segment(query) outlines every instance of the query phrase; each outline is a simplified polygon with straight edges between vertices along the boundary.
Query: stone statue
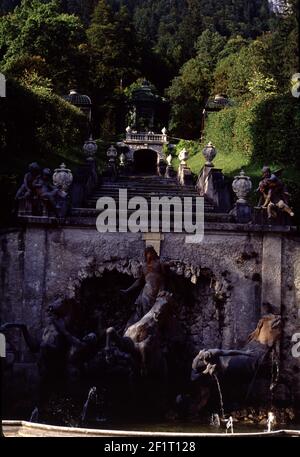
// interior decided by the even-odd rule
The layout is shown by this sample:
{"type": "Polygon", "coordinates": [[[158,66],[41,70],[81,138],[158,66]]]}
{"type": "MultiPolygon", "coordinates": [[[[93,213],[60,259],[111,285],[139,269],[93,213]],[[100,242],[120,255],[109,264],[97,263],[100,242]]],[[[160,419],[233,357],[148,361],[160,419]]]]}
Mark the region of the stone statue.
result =
{"type": "Polygon", "coordinates": [[[260,181],[258,190],[261,193],[260,206],[267,209],[268,217],[270,219],[277,217],[277,209],[286,213],[293,217],[294,213],[288,204],[288,200],[290,196],[284,184],[280,178],[282,170],[272,173],[269,167],[263,167],[262,171],[263,175],[262,174],[263,179],[260,181]]]}
{"type": "Polygon", "coordinates": [[[50,208],[49,209],[53,211],[58,218],[60,215],[58,204],[59,199],[66,199],[67,195],[66,192],[62,191],[52,184],[52,174],[51,169],[45,168],[39,176],[34,180],[32,184],[35,194],[40,200],[44,200],[48,202],[50,208]]]}
{"type": "Polygon", "coordinates": [[[137,384],[133,387],[138,391],[142,390],[141,400],[145,407],[145,401],[150,402],[146,407],[157,411],[164,409],[164,405],[167,399],[167,390],[173,389],[169,385],[170,381],[169,346],[179,335],[179,330],[172,325],[175,302],[171,294],[165,291],[161,291],[157,296],[154,304],[151,308],[139,321],[128,327],[123,336],[119,336],[114,328],[107,329],[106,352],[110,360],[114,355],[116,348],[123,353],[123,360],[126,361],[125,355],[130,356],[131,364],[133,360],[137,370],[135,380],[137,384]]]}
{"type": "Polygon", "coordinates": [[[217,379],[225,400],[229,398],[234,403],[247,400],[250,394],[253,394],[254,383],[257,377],[265,378],[270,390],[274,389],[278,380],[278,368],[276,360],[279,358],[278,343],[281,336],[281,318],[279,315],[269,314],[260,319],[256,328],[249,336],[247,343],[242,350],[231,350],[217,349],[201,350],[194,359],[192,365],[191,380],[194,385],[193,390],[202,393],[199,398],[201,399],[201,407],[208,403],[209,399],[216,387],[215,379],[217,379]],[[273,378],[274,363],[275,363],[277,372],[273,378]]]}
{"type": "Polygon", "coordinates": [[[136,307],[136,311],[127,324],[127,328],[141,319],[153,306],[160,291],[164,290],[164,282],[167,265],[161,262],[155,250],[151,245],[145,249],[145,264],[142,271],[142,276],[134,282],[134,284],[126,290],[121,290],[122,293],[127,294],[143,287],[135,303],[136,307]]]}
{"type": "Polygon", "coordinates": [[[38,401],[38,409],[42,410],[53,392],[74,392],[74,386],[80,388],[79,378],[83,372],[83,364],[96,353],[97,339],[96,334],[90,333],[81,339],[75,334],[74,322],[76,314],[73,301],[58,298],[48,307],[46,323],[40,340],[32,336],[29,331],[26,324],[22,323],[7,323],[0,327],[0,331],[4,333],[13,328],[19,328],[22,332],[26,343],[30,351],[37,354],[37,358],[40,378],[38,401]]]}
{"type": "Polygon", "coordinates": [[[167,160],[167,165],[170,166],[172,166],[172,162],[173,158],[171,154],[170,153],[167,157],[166,162],[167,160]]]}
{"type": "Polygon", "coordinates": [[[41,171],[39,164],[35,162],[29,165],[28,170],[24,177],[23,183],[16,193],[16,198],[14,199],[19,200],[23,198],[32,198],[35,190],[33,184],[35,180],[39,178],[41,171]]]}

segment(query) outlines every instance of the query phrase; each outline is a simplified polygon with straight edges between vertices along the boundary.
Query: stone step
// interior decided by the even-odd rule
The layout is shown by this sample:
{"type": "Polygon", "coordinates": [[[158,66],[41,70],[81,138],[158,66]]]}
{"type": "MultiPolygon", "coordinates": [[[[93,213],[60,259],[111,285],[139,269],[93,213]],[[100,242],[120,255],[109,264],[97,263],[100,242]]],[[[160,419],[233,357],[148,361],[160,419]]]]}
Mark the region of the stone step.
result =
{"type": "MultiPolygon", "coordinates": [[[[97,200],[88,200],[87,203],[87,207],[90,208],[96,208],[97,200]]],[[[205,211],[213,211],[215,210],[213,206],[206,202],[204,204],[205,211]]],[[[192,202],[192,211],[195,211],[196,209],[196,201],[192,202]]],[[[150,208],[151,204],[150,199],[146,200],[149,208],[150,208]]],[[[121,201],[117,200],[116,199],[117,207],[119,207],[121,201]]],[[[124,205],[126,205],[127,201],[124,201],[124,205]]],[[[171,205],[171,211],[173,211],[172,207],[171,205]]]]}
{"type": "MultiPolygon", "coordinates": [[[[161,197],[166,196],[171,198],[176,196],[185,197],[195,197],[195,198],[199,196],[196,192],[192,192],[188,193],[183,191],[170,192],[158,191],[128,191],[127,189],[127,196],[130,197],[138,196],[149,197],[149,198],[155,196],[161,197]]],[[[93,194],[89,197],[92,198],[98,198],[104,196],[110,196],[119,197],[120,193],[119,190],[115,190],[111,191],[99,191],[93,192],[93,194]]],[[[121,195],[125,194],[122,191],[121,195]]]]}
{"type": "MultiPolygon", "coordinates": [[[[118,181],[127,181],[132,180],[145,182],[146,181],[171,181],[178,182],[176,177],[172,178],[166,178],[162,176],[152,175],[143,175],[145,176],[139,175],[129,175],[127,176],[118,176],[118,181]]],[[[110,182],[110,178],[103,178],[103,181],[108,182],[110,182]]]]}
{"type": "Polygon", "coordinates": [[[157,189],[161,188],[168,189],[195,189],[195,187],[191,185],[187,186],[181,186],[177,184],[161,184],[157,183],[153,184],[149,183],[149,184],[138,183],[134,182],[124,183],[117,182],[117,183],[104,184],[97,186],[96,190],[97,189],[101,189],[120,188],[153,188],[157,189]]]}
{"type": "MultiPolygon", "coordinates": [[[[144,198],[149,199],[153,197],[163,198],[164,197],[171,198],[175,197],[186,198],[191,198],[195,199],[200,196],[198,194],[190,193],[179,193],[153,192],[127,192],[125,195],[127,195],[127,198],[139,197],[143,197],[144,198]]],[[[124,194],[124,193],[119,194],[119,191],[116,192],[94,193],[87,199],[90,200],[96,200],[99,198],[103,197],[107,197],[107,196],[115,198],[115,199],[124,198],[124,194]]]]}
{"type": "MultiPolygon", "coordinates": [[[[98,199],[104,197],[109,197],[114,198],[117,203],[117,208],[119,205],[119,191],[122,189],[127,190],[127,196],[128,200],[134,197],[142,197],[146,199],[149,209],[151,202],[151,198],[155,197],[159,198],[166,197],[170,199],[174,197],[187,198],[193,198],[191,211],[194,213],[196,209],[196,197],[200,196],[193,185],[185,186],[180,186],[176,178],[168,179],[156,176],[133,176],[119,177],[117,181],[113,182],[106,178],[101,183],[94,191],[87,200],[86,205],[90,210],[94,209],[95,210],[98,199]]],[[[205,200],[205,212],[214,212],[215,210],[214,206],[205,200]]],[[[175,210],[171,208],[171,213],[175,210]]]]}
{"type": "Polygon", "coordinates": [[[99,186],[115,186],[113,185],[122,186],[129,186],[133,184],[137,186],[169,186],[176,187],[176,186],[180,187],[180,185],[177,180],[173,181],[174,180],[167,180],[165,179],[160,181],[156,180],[151,181],[151,180],[142,181],[133,179],[132,177],[132,179],[120,181],[121,180],[113,181],[103,181],[99,183],[99,186]]]}
{"type": "MultiPolygon", "coordinates": [[[[73,208],[71,212],[71,216],[74,217],[95,217],[95,218],[99,215],[101,211],[95,208],[73,208]]],[[[227,213],[214,213],[213,211],[209,212],[210,211],[205,211],[205,215],[204,217],[206,221],[212,221],[216,220],[220,222],[232,222],[234,217],[227,213]]],[[[128,216],[129,216],[135,212],[135,210],[129,210],[128,212],[128,216]]],[[[193,212],[193,217],[195,214],[195,212],[193,212]]],[[[173,214],[172,212],[171,210],[171,214],[173,214]]]]}

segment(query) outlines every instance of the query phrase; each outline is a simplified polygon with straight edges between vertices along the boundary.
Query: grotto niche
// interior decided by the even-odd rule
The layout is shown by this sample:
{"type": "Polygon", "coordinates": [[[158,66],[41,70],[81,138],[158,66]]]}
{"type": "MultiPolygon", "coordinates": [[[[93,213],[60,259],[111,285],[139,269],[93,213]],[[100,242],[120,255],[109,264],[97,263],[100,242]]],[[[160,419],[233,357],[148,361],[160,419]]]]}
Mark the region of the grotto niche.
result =
{"type": "MultiPolygon", "coordinates": [[[[190,396],[190,378],[192,361],[201,347],[221,347],[225,300],[223,296],[218,296],[215,278],[209,270],[195,270],[193,275],[186,274],[192,267],[178,262],[168,270],[165,280],[165,288],[172,298],[172,306],[167,312],[168,316],[160,326],[158,315],[166,313],[158,307],[158,311],[150,311],[141,321],[142,332],[149,332],[146,341],[151,340],[145,349],[141,350],[141,358],[144,364],[144,357],[149,360],[149,352],[155,353],[155,362],[141,369],[141,360],[118,343],[126,330],[126,325],[135,311],[135,302],[139,294],[140,289],[125,295],[120,291],[130,287],[134,279],[129,270],[118,265],[114,270],[111,266],[100,273],[91,274],[82,281],[75,294],[76,300],[81,310],[81,335],[94,333],[98,340],[98,353],[88,365],[89,390],[85,382],[85,393],[87,397],[81,419],[86,423],[113,421],[147,420],[159,417],[185,415],[185,406],[181,400],[190,396]],[[117,336],[108,349],[107,332],[112,327],[117,336]]],[[[145,337],[139,334],[137,341],[145,337]]],[[[158,300],[163,300],[163,294],[158,300]]]]}
{"type": "Polygon", "coordinates": [[[123,289],[128,289],[141,274],[141,263],[130,260],[119,260],[102,265],[90,265],[86,271],[79,272],[78,278],[73,283],[73,293],[69,298],[59,297],[46,308],[42,341],[34,341],[24,324],[7,324],[6,330],[13,327],[21,329],[28,347],[36,356],[39,374],[39,387],[36,397],[31,399],[31,421],[62,425],[99,427],[106,423],[158,420],[190,416],[190,399],[200,407],[195,409],[197,413],[205,402],[198,391],[195,398],[191,388],[191,369],[193,360],[201,348],[222,347],[222,336],[228,296],[222,292],[227,283],[219,284],[210,271],[175,261],[167,270],[164,287],[159,293],[152,308],[134,324],[128,327],[128,322],[137,309],[135,303],[140,291],[136,290],[128,294],[121,293],[123,289]]]}

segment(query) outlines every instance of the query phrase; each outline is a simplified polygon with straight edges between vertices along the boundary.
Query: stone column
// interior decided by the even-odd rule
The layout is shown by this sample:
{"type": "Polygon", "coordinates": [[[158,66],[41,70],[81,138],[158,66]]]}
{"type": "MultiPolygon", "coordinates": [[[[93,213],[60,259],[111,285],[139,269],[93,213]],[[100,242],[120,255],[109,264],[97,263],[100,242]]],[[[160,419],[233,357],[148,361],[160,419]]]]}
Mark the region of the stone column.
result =
{"type": "Polygon", "coordinates": [[[282,239],[281,234],[265,233],[263,239],[262,275],[262,297],[261,301],[262,305],[262,315],[266,312],[263,305],[265,303],[271,303],[273,312],[277,314],[281,314],[281,306],[282,298],[281,300],[282,277],[282,239]]]}

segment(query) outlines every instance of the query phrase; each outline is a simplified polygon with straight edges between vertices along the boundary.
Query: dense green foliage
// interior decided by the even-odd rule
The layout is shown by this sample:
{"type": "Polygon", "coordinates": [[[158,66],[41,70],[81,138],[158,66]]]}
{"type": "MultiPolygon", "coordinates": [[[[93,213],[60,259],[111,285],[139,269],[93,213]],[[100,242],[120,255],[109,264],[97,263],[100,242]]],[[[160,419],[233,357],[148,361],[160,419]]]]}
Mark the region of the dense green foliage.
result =
{"type": "Polygon", "coordinates": [[[86,122],[85,117],[79,110],[52,93],[39,91],[35,92],[13,81],[9,81],[7,91],[7,97],[1,100],[0,123],[1,155],[6,158],[2,165],[2,170],[7,171],[13,163],[17,171],[23,170],[27,160],[39,160],[45,164],[58,165],[58,161],[64,158],[69,161],[78,161],[78,149],[82,143],[86,122]],[[54,128],[49,128],[50,124],[54,128]]]}
{"type": "Polygon", "coordinates": [[[7,75],[20,76],[19,74],[39,72],[33,60],[37,58],[46,63],[42,75],[51,79],[57,91],[65,90],[66,86],[77,77],[78,69],[83,63],[79,45],[84,41],[84,29],[78,17],[60,12],[59,3],[55,0],[45,3],[35,0],[25,0],[21,6],[16,8],[13,13],[3,17],[0,22],[0,57],[2,61],[1,68],[7,75]]]}
{"type": "Polygon", "coordinates": [[[65,102],[59,97],[46,90],[33,91],[14,81],[8,81],[7,98],[0,98],[0,150],[2,159],[0,181],[0,190],[2,197],[2,224],[9,215],[16,188],[25,172],[29,162],[38,161],[42,166],[54,168],[65,162],[70,166],[74,165],[79,162],[81,155],[81,148],[84,138],[83,133],[86,127],[86,119],[78,109],[65,102]]]}
{"type": "MultiPolygon", "coordinates": [[[[204,133],[203,145],[209,141],[213,141],[219,151],[226,156],[239,156],[243,158],[244,164],[271,162],[283,167],[300,167],[299,139],[300,123],[300,116],[299,103],[297,99],[283,95],[274,95],[272,96],[260,96],[245,102],[236,107],[228,108],[209,116],[204,133]]],[[[240,164],[236,164],[232,171],[238,168],[240,164]]]]}
{"type": "Polygon", "coordinates": [[[233,176],[243,169],[250,175],[256,187],[260,178],[262,166],[267,165],[271,166],[273,170],[284,168],[283,178],[291,189],[293,196],[293,204],[299,214],[300,209],[300,187],[299,183],[300,153],[299,145],[300,137],[300,117],[299,100],[288,95],[268,95],[264,94],[245,101],[234,107],[226,108],[218,113],[211,114],[208,118],[204,132],[204,136],[201,143],[197,141],[181,141],[177,146],[178,153],[184,146],[190,152],[189,164],[194,172],[198,173],[205,162],[202,153],[203,148],[211,140],[219,153],[214,162],[216,166],[221,168],[225,174],[233,176]]]}
{"type": "MultiPolygon", "coordinates": [[[[85,133],[85,128],[77,125],[80,115],[58,97],[74,87],[91,96],[93,103],[93,134],[105,141],[112,141],[124,131],[129,92],[143,78],[147,78],[170,103],[169,130],[173,136],[195,141],[202,136],[216,142],[225,171],[233,172],[243,164],[253,169],[253,164],[268,161],[280,165],[288,165],[291,148],[295,150],[299,137],[299,100],[293,99],[290,93],[290,78],[297,70],[298,36],[295,10],[298,0],[280,0],[280,11],[276,13],[270,9],[268,0],[33,0],[0,0],[0,68],[17,88],[9,102],[13,108],[16,99],[22,106],[23,126],[14,110],[2,111],[0,151],[4,154],[8,149],[7,138],[13,138],[17,128],[24,133],[9,146],[16,170],[33,156],[51,155],[59,149],[71,159],[73,146],[85,133]],[[210,116],[206,123],[205,132],[201,132],[203,121],[202,112],[207,100],[217,93],[225,93],[230,97],[233,107],[210,116]],[[18,94],[23,93],[27,103],[20,103],[18,94]],[[70,145],[65,141],[69,131],[70,145]]],[[[200,166],[199,154],[195,153],[191,159],[192,166],[196,169],[200,166]]],[[[189,147],[196,153],[202,146],[188,142],[189,147]]],[[[293,165],[299,165],[299,160],[294,157],[293,165]]]]}

